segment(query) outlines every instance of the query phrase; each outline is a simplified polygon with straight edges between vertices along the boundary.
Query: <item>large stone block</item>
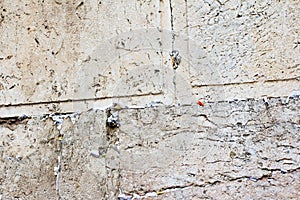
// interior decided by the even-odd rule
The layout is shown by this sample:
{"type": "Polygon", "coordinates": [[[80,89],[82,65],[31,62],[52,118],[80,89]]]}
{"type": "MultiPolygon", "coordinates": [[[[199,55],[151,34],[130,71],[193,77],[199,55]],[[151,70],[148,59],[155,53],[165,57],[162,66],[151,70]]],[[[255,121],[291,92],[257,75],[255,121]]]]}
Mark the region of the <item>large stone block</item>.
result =
{"type": "MultiPolygon", "coordinates": [[[[204,107],[194,106],[163,106],[137,109],[123,108],[115,108],[118,114],[119,127],[109,127],[107,123],[109,111],[93,110],[76,114],[67,114],[63,115],[55,114],[29,118],[24,116],[17,118],[1,118],[1,165],[2,169],[0,193],[4,199],[21,198],[40,199],[45,197],[52,199],[58,197],[64,199],[116,199],[119,193],[151,199],[180,198],[184,195],[187,199],[208,197],[215,198],[220,196],[238,198],[252,195],[257,198],[280,197],[287,196],[281,193],[285,190],[297,191],[298,185],[290,181],[298,178],[299,162],[299,107],[299,98],[287,99],[273,98],[265,101],[249,100],[228,102],[208,103],[204,107]],[[256,194],[250,193],[249,185],[255,188],[256,194]]],[[[287,197],[297,199],[298,192],[291,192],[287,197]]]]}
{"type": "MultiPolygon", "coordinates": [[[[1,40],[0,59],[1,69],[0,100],[1,104],[12,104],[44,102],[85,99],[102,97],[121,96],[111,89],[122,80],[126,80],[132,76],[143,76],[139,79],[147,79],[151,80],[154,76],[153,82],[136,90],[132,89],[130,84],[123,93],[138,95],[142,93],[157,93],[157,84],[161,86],[161,81],[155,82],[156,75],[154,72],[157,68],[150,68],[148,72],[144,67],[138,72],[126,75],[126,70],[131,71],[130,62],[137,70],[137,56],[141,60],[151,59],[151,65],[161,64],[160,57],[150,56],[143,58],[143,53],[135,55],[126,62],[118,58],[125,52],[129,53],[133,46],[127,46],[132,38],[123,38],[119,35],[134,37],[129,31],[135,30],[139,31],[151,28],[159,28],[159,2],[142,2],[78,1],[24,2],[5,1],[1,2],[1,40]],[[84,64],[91,59],[96,62],[92,64],[84,64]],[[141,75],[142,71],[146,73],[153,73],[149,76],[141,75]]],[[[141,45],[138,49],[150,47],[141,45]]],[[[156,38],[150,42],[158,42],[156,38]]],[[[149,54],[156,53],[153,49],[149,54]]],[[[145,34],[138,37],[147,37],[145,34]]]]}
{"type": "Polygon", "coordinates": [[[53,171],[53,169],[57,162],[57,158],[58,150],[56,141],[57,139],[57,131],[51,120],[43,120],[41,116],[36,118],[26,119],[19,119],[15,118],[7,119],[1,119],[0,134],[0,153],[1,157],[0,164],[1,171],[0,180],[0,195],[2,199],[56,199],[55,188],[55,177],[53,171]]]}
{"type": "MultiPolygon", "coordinates": [[[[271,195],[285,196],[279,192],[283,189],[277,189],[275,194],[270,194],[274,187],[270,182],[279,177],[281,173],[289,190],[297,189],[297,184],[288,183],[292,176],[298,177],[299,161],[298,149],[299,137],[299,116],[294,106],[299,107],[299,98],[291,100],[290,104],[284,104],[278,99],[270,99],[268,108],[263,101],[237,101],[230,103],[209,104],[204,108],[186,106],[165,108],[131,110],[119,112],[122,125],[119,132],[120,164],[121,173],[120,188],[126,193],[147,196],[163,194],[162,197],[148,198],[153,199],[175,198],[179,199],[183,197],[187,199],[208,197],[217,199],[220,194],[225,198],[228,194],[222,188],[227,188],[231,183],[239,188],[240,194],[252,196],[246,186],[250,183],[254,187],[262,187],[266,184],[271,189],[264,192],[262,188],[257,189],[258,193],[253,195],[258,198],[265,198],[271,195]],[[211,190],[216,193],[206,192],[211,190]]],[[[234,194],[235,189],[229,189],[229,195],[235,198],[240,198],[239,194],[234,194]]],[[[289,197],[296,199],[298,192],[292,192],[289,197]]],[[[280,187],[278,181],[275,187],[280,187]]]]}

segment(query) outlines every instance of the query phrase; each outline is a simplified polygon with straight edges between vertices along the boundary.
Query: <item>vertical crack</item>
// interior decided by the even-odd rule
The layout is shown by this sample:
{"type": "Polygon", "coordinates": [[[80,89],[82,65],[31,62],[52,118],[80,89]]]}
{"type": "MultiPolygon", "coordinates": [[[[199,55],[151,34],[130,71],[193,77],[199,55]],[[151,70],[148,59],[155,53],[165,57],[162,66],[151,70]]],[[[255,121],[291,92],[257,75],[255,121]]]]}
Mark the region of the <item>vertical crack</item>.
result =
{"type": "Polygon", "coordinates": [[[186,21],[186,25],[187,29],[186,27],[187,43],[187,58],[185,58],[189,61],[187,62],[188,70],[188,76],[190,79],[190,67],[191,69],[190,62],[190,48],[189,37],[190,39],[189,30],[189,20],[188,16],[189,18],[188,11],[188,3],[187,1],[189,0],[185,0],[185,5],[186,21]]]}
{"type": "MultiPolygon", "coordinates": [[[[170,15],[171,31],[171,37],[172,41],[171,48],[171,52],[173,55],[174,49],[175,38],[174,27],[174,20],[173,11],[172,0],[169,0],[170,11],[170,15]]],[[[175,104],[177,101],[176,92],[177,94],[176,81],[176,74],[175,72],[173,78],[174,94],[174,98],[173,100],[175,104]]],[[[174,69],[178,68],[176,67],[178,66],[173,64],[175,64],[172,59],[173,70],[174,69]]],[[[179,56],[179,51],[178,54],[179,56]]]]}
{"type": "Polygon", "coordinates": [[[50,114],[49,116],[54,122],[54,126],[56,126],[56,130],[58,130],[57,141],[57,164],[54,168],[55,182],[55,188],[58,199],[61,199],[59,187],[59,181],[61,169],[62,151],[62,142],[64,134],[62,132],[62,126],[63,122],[66,117],[70,117],[73,123],[73,118],[75,115],[74,116],[58,114],[50,114]]]}
{"type": "Polygon", "coordinates": [[[173,13],[172,0],[169,0],[170,12],[171,27],[172,41],[172,52],[174,49],[175,36],[174,29],[174,20],[173,13]]]}
{"type": "MultiPolygon", "coordinates": [[[[107,150],[109,147],[109,149],[114,151],[118,154],[113,154],[113,155],[117,157],[114,159],[119,159],[120,157],[120,153],[118,149],[117,144],[119,140],[117,132],[118,132],[120,126],[119,115],[119,111],[124,108],[121,108],[117,103],[113,103],[113,107],[107,109],[106,112],[107,116],[106,123],[106,139],[108,143],[107,150]]],[[[119,191],[120,187],[121,172],[120,165],[120,160],[118,160],[116,164],[110,165],[108,161],[106,156],[105,161],[105,168],[109,170],[106,171],[107,181],[106,179],[107,185],[107,195],[109,196],[105,196],[111,198],[113,197],[111,195],[114,197],[118,196],[119,191]],[[112,190],[114,190],[113,194],[112,194],[112,190]]],[[[110,152],[110,156],[112,156],[111,152],[110,152]]]]}
{"type": "Polygon", "coordinates": [[[60,195],[59,186],[59,177],[61,170],[61,166],[62,150],[62,142],[63,136],[60,132],[60,129],[59,132],[58,138],[59,142],[57,162],[57,166],[55,167],[54,168],[54,174],[56,179],[55,180],[55,185],[56,193],[58,197],[58,199],[61,199],[60,195]]]}

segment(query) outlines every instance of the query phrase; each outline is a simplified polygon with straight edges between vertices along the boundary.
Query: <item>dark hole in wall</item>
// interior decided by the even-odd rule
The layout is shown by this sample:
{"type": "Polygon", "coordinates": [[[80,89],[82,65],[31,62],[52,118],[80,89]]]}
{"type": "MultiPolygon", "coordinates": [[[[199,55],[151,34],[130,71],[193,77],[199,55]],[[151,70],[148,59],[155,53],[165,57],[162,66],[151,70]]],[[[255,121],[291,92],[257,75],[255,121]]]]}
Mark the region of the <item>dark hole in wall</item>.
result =
{"type": "Polygon", "coordinates": [[[8,128],[13,131],[14,130],[16,129],[19,124],[26,124],[28,120],[28,119],[32,118],[25,115],[21,115],[21,116],[12,117],[8,117],[2,118],[0,116],[0,125],[5,127],[8,128]]]}

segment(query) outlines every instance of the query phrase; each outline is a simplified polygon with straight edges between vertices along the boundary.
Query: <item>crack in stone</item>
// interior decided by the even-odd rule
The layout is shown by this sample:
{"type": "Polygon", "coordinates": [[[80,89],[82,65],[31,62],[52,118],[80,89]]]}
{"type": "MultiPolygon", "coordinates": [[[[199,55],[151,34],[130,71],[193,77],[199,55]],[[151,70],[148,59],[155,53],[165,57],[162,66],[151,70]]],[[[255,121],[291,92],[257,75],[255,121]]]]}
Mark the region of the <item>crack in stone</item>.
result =
{"type": "Polygon", "coordinates": [[[273,173],[274,172],[281,172],[283,174],[291,173],[300,170],[300,167],[297,167],[297,168],[286,170],[276,168],[270,169],[272,168],[261,168],[259,169],[267,171],[270,173],[266,174],[265,174],[259,177],[250,176],[244,175],[246,176],[233,177],[226,174],[219,174],[222,176],[227,178],[226,182],[227,181],[236,181],[244,179],[247,179],[256,182],[268,178],[272,179],[273,173]]]}
{"type": "MultiPolygon", "coordinates": [[[[154,190],[145,191],[137,197],[135,198],[140,199],[147,197],[152,196],[152,197],[160,195],[166,193],[175,191],[188,189],[194,187],[198,187],[203,188],[209,186],[217,185],[218,184],[222,182],[218,180],[215,181],[209,181],[202,183],[204,184],[199,184],[192,182],[190,182],[184,185],[176,185],[160,188],[162,189],[154,190]]],[[[134,196],[137,196],[136,193],[140,193],[137,191],[130,191],[125,193],[130,194],[134,194],[134,196]]]]}
{"type": "Polygon", "coordinates": [[[128,95],[112,96],[104,97],[90,98],[72,99],[66,99],[49,101],[45,101],[20,103],[12,104],[13,103],[7,104],[1,104],[0,107],[17,107],[26,106],[41,105],[45,104],[46,105],[55,103],[57,104],[68,103],[83,102],[94,101],[111,99],[120,98],[126,98],[139,97],[154,96],[158,96],[163,94],[163,92],[153,93],[154,92],[150,92],[148,93],[140,94],[128,95]]]}
{"type": "MultiPolygon", "coordinates": [[[[255,81],[256,80],[252,81],[236,82],[221,83],[209,84],[196,84],[192,85],[193,88],[206,87],[213,87],[228,86],[239,85],[237,86],[244,85],[249,85],[258,84],[262,83],[259,81],[255,81]]],[[[266,83],[281,82],[297,81],[299,80],[300,76],[296,76],[296,77],[285,78],[281,79],[271,79],[265,80],[262,82],[266,83]]]]}
{"type": "Polygon", "coordinates": [[[268,172],[273,172],[278,171],[284,174],[289,173],[295,172],[299,170],[300,170],[300,167],[296,167],[298,168],[290,169],[286,170],[277,168],[261,168],[261,170],[270,171],[268,172]]]}
{"type": "Polygon", "coordinates": [[[22,116],[11,117],[7,117],[1,118],[0,116],[0,125],[2,125],[7,128],[11,130],[12,131],[14,131],[20,123],[21,124],[26,124],[31,117],[30,117],[26,115],[20,115],[22,116]]]}
{"type": "Polygon", "coordinates": [[[173,11],[172,0],[169,0],[170,12],[170,18],[171,26],[172,40],[172,52],[174,49],[175,36],[174,29],[174,20],[173,11]]]}
{"type": "Polygon", "coordinates": [[[59,143],[58,151],[57,164],[57,165],[58,166],[54,167],[55,183],[56,195],[57,193],[58,199],[61,199],[59,185],[59,178],[61,170],[61,166],[62,152],[62,139],[63,139],[59,129],[58,141],[59,143]]]}
{"type": "Polygon", "coordinates": [[[218,174],[222,176],[227,180],[225,181],[237,181],[245,179],[251,180],[255,182],[260,181],[258,180],[263,180],[263,179],[272,177],[272,172],[268,174],[265,174],[259,177],[249,176],[246,175],[244,176],[233,177],[229,175],[225,174],[218,174]]]}
{"type": "MultiPolygon", "coordinates": [[[[120,126],[119,115],[119,111],[126,108],[120,108],[122,107],[116,105],[107,109],[106,110],[106,139],[108,143],[108,148],[107,146],[106,153],[108,149],[115,150],[113,151],[117,152],[118,157],[120,156],[120,152],[118,149],[117,145],[119,141],[119,138],[117,134],[118,131],[120,126]]],[[[106,174],[106,182],[107,194],[104,196],[109,195],[109,194],[112,189],[114,191],[112,196],[118,196],[119,188],[120,190],[121,180],[121,174],[120,159],[116,158],[118,159],[117,167],[116,168],[112,168],[109,166],[107,157],[105,157],[105,168],[107,169],[106,174]],[[114,189],[110,188],[110,187],[109,183],[113,182],[113,178],[115,178],[116,183],[113,183],[113,185],[114,189]]]]}

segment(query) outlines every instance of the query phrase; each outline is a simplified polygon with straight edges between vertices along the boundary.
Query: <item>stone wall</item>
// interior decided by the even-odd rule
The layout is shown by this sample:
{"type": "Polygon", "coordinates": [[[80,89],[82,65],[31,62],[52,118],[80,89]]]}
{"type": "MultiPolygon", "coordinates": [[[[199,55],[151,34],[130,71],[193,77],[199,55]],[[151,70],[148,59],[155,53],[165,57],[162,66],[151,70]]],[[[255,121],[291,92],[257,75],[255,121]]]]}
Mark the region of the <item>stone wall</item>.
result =
{"type": "Polygon", "coordinates": [[[281,1],[208,0],[204,1],[185,0],[125,1],[96,0],[82,1],[52,0],[28,1],[2,0],[0,6],[0,166],[0,199],[205,199],[298,199],[300,195],[300,135],[300,57],[299,16],[300,2],[291,0],[281,1]],[[205,103],[204,107],[197,105],[198,99],[205,103]],[[180,56],[170,56],[171,52],[180,56]]]}

